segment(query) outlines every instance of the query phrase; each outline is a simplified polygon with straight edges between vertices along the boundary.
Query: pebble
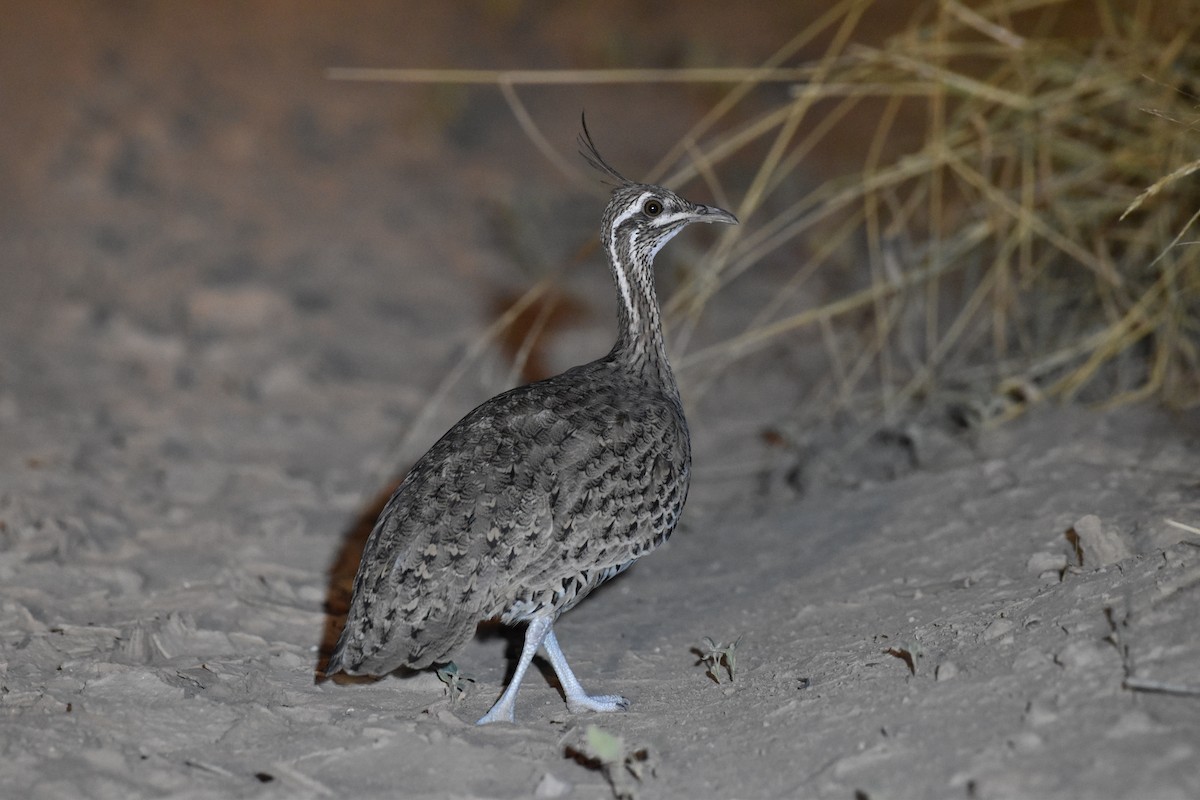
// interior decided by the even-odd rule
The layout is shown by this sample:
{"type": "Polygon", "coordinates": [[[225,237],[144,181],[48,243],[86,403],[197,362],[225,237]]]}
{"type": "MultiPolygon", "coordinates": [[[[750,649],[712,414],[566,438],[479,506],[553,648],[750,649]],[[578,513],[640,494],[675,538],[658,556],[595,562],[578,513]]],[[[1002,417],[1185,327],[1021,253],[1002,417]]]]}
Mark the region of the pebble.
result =
{"type": "Polygon", "coordinates": [[[1024,650],[1017,655],[1013,662],[1012,669],[1016,672],[1022,672],[1032,670],[1049,663],[1049,660],[1045,653],[1035,647],[1031,647],[1024,650]]]}
{"type": "Polygon", "coordinates": [[[1029,753],[1038,751],[1042,749],[1044,741],[1040,735],[1032,731],[1022,731],[1014,736],[1009,742],[1010,746],[1017,752],[1022,753],[1029,753]]]}
{"type": "Polygon", "coordinates": [[[1106,655],[1097,643],[1091,641],[1081,640],[1067,644],[1055,657],[1055,662],[1069,670],[1082,670],[1093,669],[1103,666],[1106,660],[1106,655]]]}
{"type": "Polygon", "coordinates": [[[939,682],[951,680],[959,674],[959,669],[955,663],[951,661],[945,661],[938,665],[935,670],[935,680],[939,682]]]}
{"type": "Polygon", "coordinates": [[[1026,568],[1028,572],[1040,575],[1045,572],[1050,571],[1062,572],[1067,566],[1068,560],[1066,554],[1042,551],[1031,555],[1027,561],[1026,568]]]}
{"type": "Polygon", "coordinates": [[[1031,727],[1040,727],[1052,723],[1058,719],[1058,713],[1044,703],[1037,701],[1031,701],[1027,707],[1024,717],[1024,721],[1031,727]]]}
{"type": "Polygon", "coordinates": [[[1004,618],[998,618],[988,625],[981,634],[983,641],[994,641],[1009,634],[1015,626],[1011,620],[1004,618]]]}
{"type": "Polygon", "coordinates": [[[573,789],[572,785],[558,778],[551,773],[546,772],[539,781],[534,791],[534,798],[558,798],[566,796],[573,789]]]}
{"type": "Polygon", "coordinates": [[[1108,739],[1122,739],[1130,737],[1137,737],[1160,732],[1165,728],[1154,722],[1147,712],[1140,709],[1136,709],[1123,714],[1109,729],[1104,735],[1108,739]]]}
{"type": "Polygon", "coordinates": [[[1077,538],[1077,545],[1080,552],[1082,565],[1092,568],[1096,568],[1111,565],[1130,557],[1132,554],[1119,534],[1112,530],[1105,530],[1096,515],[1086,515],[1073,524],[1072,529],[1077,538]]]}

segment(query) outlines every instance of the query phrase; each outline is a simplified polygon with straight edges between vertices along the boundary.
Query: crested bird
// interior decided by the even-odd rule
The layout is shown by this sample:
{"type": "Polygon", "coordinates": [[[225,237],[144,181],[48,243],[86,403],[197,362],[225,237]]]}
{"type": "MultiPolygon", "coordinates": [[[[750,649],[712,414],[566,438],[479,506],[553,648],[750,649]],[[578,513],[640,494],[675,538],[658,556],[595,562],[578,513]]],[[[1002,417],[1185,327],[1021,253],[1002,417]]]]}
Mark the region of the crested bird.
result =
{"type": "Polygon", "coordinates": [[[690,223],[738,223],[728,211],[691,202],[664,187],[630,181],[604,161],[583,122],[579,153],[614,186],[601,225],[601,243],[618,292],[618,336],[608,355],[553,377],[509,390],[479,405],[458,422],[419,459],[385,505],[364,549],[344,629],[324,672],[382,676],[402,667],[415,670],[450,662],[481,621],[497,618],[506,625],[526,623],[523,647],[511,682],[478,724],[514,720],[517,693],[535,654],[544,648],[572,712],[627,710],[630,702],[620,695],[588,695],[569,666],[553,629],[556,619],[594,589],[664,543],[675,529],[687,496],[691,465],[690,439],[679,391],[667,358],[652,265],[660,249],[690,223]]]}

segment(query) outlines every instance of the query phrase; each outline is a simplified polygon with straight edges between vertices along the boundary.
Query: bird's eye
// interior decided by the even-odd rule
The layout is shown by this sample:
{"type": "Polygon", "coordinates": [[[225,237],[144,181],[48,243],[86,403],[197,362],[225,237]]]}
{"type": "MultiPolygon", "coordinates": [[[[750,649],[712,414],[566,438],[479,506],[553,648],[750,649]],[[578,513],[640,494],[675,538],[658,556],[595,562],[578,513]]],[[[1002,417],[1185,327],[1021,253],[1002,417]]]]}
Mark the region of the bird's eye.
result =
{"type": "Polygon", "coordinates": [[[662,203],[655,199],[649,199],[644,204],[642,208],[643,213],[650,217],[655,217],[662,213],[664,209],[662,203]]]}

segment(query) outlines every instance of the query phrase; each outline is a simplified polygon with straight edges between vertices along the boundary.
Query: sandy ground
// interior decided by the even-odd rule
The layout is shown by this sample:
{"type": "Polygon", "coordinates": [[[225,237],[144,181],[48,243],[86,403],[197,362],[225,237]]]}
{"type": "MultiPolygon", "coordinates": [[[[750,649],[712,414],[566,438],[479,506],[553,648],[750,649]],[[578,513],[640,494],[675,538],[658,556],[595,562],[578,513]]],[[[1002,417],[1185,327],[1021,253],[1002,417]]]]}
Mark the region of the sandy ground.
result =
{"type": "MultiPolygon", "coordinates": [[[[612,797],[606,776],[583,756],[585,727],[598,724],[643,757],[643,780],[623,779],[640,797],[987,798],[1197,798],[1200,790],[1200,697],[1144,689],[1200,686],[1199,541],[1167,520],[1200,525],[1200,423],[1152,411],[1051,410],[969,439],[932,420],[909,422],[848,451],[855,430],[803,437],[806,448],[767,447],[762,431],[786,426],[800,379],[763,363],[713,389],[692,411],[697,470],[685,519],[670,544],[562,618],[558,635],[586,687],[631,698],[628,714],[572,718],[543,663],[521,691],[517,725],[472,726],[501,690],[520,639],[502,630],[486,629],[459,658],[467,692],[452,699],[436,676],[321,682],[318,672],[345,603],[341,584],[378,491],[462,412],[512,380],[503,354],[488,350],[428,415],[428,399],[492,320],[498,300],[528,288],[547,264],[566,263],[594,232],[603,198],[567,184],[532,150],[493,94],[332,86],[319,73],[330,64],[544,66],[587,60],[573,34],[492,3],[486,33],[425,7],[365,6],[351,19],[322,4],[176,6],[39,4],[0,23],[0,180],[0,632],[0,796],[40,798],[241,797],[612,797]],[[704,638],[737,643],[735,677],[700,663],[704,638]],[[529,234],[523,250],[495,232],[497,208],[529,234]]],[[[596,90],[583,96],[549,93],[532,104],[568,153],[579,107],[595,108],[594,134],[618,164],[650,163],[683,127],[663,120],[697,112],[701,98],[596,90]],[[603,122],[644,107],[645,129],[603,122]]],[[[591,259],[562,278],[582,310],[545,357],[556,368],[604,352],[611,338],[612,301],[602,265],[591,259]]],[[[778,19],[746,20],[722,56],[762,57],[778,19]]],[[[682,259],[711,240],[692,231],[671,245],[682,259]]],[[[677,14],[678,42],[713,42],[685,29],[701,15],[677,14]]],[[[712,324],[748,315],[732,293],[712,324]]],[[[648,46],[631,33],[622,45],[640,54],[648,46]]],[[[713,3],[704,31],[723,21],[713,3]]]]}

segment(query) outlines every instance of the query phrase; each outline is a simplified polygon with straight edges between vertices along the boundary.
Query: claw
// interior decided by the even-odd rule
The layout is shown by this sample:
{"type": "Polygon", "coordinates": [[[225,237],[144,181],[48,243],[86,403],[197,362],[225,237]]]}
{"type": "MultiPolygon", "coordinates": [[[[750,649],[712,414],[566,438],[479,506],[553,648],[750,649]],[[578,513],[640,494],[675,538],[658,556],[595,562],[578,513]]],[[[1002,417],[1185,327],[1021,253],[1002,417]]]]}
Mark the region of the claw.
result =
{"type": "Polygon", "coordinates": [[[606,712],[625,711],[629,709],[631,705],[630,701],[621,695],[584,695],[575,697],[568,695],[567,704],[569,711],[576,714],[589,711],[596,712],[606,712]]]}

